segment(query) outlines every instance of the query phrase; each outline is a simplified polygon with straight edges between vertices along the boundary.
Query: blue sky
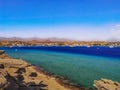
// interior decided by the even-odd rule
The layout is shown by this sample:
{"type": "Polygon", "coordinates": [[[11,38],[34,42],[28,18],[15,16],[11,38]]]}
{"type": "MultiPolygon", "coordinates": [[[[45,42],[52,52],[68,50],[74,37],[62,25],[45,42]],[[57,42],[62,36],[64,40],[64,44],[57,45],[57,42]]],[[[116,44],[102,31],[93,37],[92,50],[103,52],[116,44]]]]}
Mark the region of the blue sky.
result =
{"type": "Polygon", "coordinates": [[[120,0],[0,0],[0,36],[9,37],[23,37],[27,38],[28,37],[35,37],[46,38],[51,37],[66,38],[78,40],[105,40],[113,38],[118,39],[120,39],[120,0]]]}

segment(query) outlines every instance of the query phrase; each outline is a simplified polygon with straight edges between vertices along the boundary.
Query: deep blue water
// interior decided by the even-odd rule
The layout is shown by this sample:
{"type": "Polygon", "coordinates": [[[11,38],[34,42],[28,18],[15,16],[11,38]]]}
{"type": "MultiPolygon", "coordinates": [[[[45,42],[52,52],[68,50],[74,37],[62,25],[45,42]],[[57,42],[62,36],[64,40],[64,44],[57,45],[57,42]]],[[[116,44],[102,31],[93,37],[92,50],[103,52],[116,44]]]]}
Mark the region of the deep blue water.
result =
{"type": "Polygon", "coordinates": [[[15,58],[21,58],[31,63],[36,65],[41,66],[45,69],[55,74],[63,76],[67,78],[73,82],[79,85],[81,85],[87,87],[92,87],[93,83],[94,80],[102,78],[113,79],[111,80],[119,81],[120,83],[120,47],[108,48],[110,47],[72,47],[64,46],[66,47],[54,46],[47,47],[43,46],[38,46],[40,47],[11,47],[13,48],[5,47],[1,47],[0,49],[2,50],[6,50],[6,53],[10,55],[15,58]]]}
{"type": "Polygon", "coordinates": [[[64,47],[58,46],[48,46],[50,47],[46,46],[36,46],[34,47],[14,47],[10,48],[6,47],[2,47],[5,49],[17,49],[15,48],[30,50],[28,49],[33,50],[42,50],[59,52],[67,53],[80,54],[94,55],[99,56],[111,57],[116,58],[120,58],[120,47],[118,47],[110,48],[106,46],[103,46],[99,47],[101,46],[97,47],[98,46],[94,47],[96,46],[91,47],[87,47],[81,46],[82,47],[76,46],[76,47],[62,46],[64,47]]]}

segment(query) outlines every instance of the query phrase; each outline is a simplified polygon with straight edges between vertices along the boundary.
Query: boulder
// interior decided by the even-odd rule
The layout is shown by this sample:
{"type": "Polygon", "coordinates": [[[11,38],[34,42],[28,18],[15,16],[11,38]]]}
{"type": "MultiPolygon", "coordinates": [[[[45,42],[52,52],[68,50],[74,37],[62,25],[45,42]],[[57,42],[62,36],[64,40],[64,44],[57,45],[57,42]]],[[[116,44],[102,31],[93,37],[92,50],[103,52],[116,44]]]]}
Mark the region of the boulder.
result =
{"type": "Polygon", "coordinates": [[[16,76],[16,77],[19,82],[24,80],[24,79],[23,75],[20,74],[16,76]]]}
{"type": "Polygon", "coordinates": [[[4,65],[2,64],[0,64],[0,69],[4,69],[4,65]]]}
{"type": "Polygon", "coordinates": [[[20,74],[27,72],[26,71],[26,69],[24,68],[18,68],[17,72],[15,73],[20,74]]]}
{"type": "Polygon", "coordinates": [[[96,90],[120,90],[120,83],[112,81],[113,80],[104,79],[100,79],[102,80],[94,80],[94,86],[96,90]]]}
{"type": "Polygon", "coordinates": [[[35,72],[31,72],[30,76],[33,77],[37,77],[37,73],[35,72]]]}
{"type": "Polygon", "coordinates": [[[0,50],[0,55],[4,54],[6,52],[4,50],[0,50]]]}

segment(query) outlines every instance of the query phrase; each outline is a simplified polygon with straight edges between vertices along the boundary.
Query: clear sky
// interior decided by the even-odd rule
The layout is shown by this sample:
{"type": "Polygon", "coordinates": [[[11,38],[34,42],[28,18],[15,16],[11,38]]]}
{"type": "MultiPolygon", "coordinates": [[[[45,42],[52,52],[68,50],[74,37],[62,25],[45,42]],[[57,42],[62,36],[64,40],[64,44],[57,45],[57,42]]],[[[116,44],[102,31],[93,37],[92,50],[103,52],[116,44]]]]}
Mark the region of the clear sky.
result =
{"type": "Polygon", "coordinates": [[[32,37],[36,37],[45,38],[52,37],[65,38],[79,40],[97,40],[120,39],[120,0],[0,0],[0,36],[5,37],[26,37],[24,38],[32,37]]]}

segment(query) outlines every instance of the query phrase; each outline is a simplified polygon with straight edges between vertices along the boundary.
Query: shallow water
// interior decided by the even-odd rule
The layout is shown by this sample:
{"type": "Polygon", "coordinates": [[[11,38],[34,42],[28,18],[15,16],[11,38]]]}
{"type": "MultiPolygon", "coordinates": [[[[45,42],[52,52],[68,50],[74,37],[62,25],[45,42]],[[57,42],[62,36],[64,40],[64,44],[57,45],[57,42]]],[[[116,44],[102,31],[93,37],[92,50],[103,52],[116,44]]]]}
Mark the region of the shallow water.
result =
{"type": "Polygon", "coordinates": [[[14,58],[20,58],[25,60],[31,63],[42,67],[50,72],[63,76],[67,78],[76,84],[84,86],[88,88],[93,86],[93,81],[97,79],[104,78],[110,79],[112,80],[119,81],[120,83],[120,47],[115,48],[101,47],[93,47],[89,48],[83,47],[77,47],[73,48],[69,47],[31,47],[16,47],[10,48],[6,47],[8,48],[0,48],[0,49],[5,50],[7,51],[5,52],[14,58]]]}

